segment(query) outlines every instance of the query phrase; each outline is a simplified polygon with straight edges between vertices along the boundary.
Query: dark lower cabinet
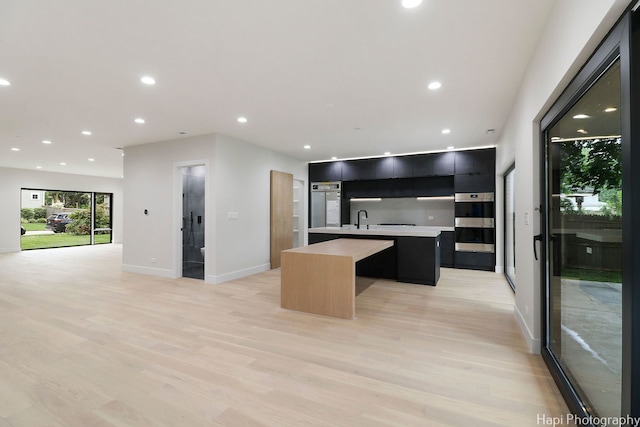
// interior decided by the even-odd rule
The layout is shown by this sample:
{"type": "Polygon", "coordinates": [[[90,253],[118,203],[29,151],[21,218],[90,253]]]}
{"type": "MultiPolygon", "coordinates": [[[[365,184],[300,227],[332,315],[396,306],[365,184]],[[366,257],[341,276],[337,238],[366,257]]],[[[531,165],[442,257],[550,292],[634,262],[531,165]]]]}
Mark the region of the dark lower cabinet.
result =
{"type": "Polygon", "coordinates": [[[455,268],[491,271],[495,271],[495,253],[479,252],[475,252],[455,251],[455,268]]]}
{"type": "Polygon", "coordinates": [[[443,231],[440,236],[440,263],[441,267],[453,268],[455,265],[454,250],[455,252],[455,233],[452,231],[443,231]]]}
{"type": "Polygon", "coordinates": [[[436,285],[440,275],[440,239],[428,237],[401,237],[366,235],[308,233],[308,242],[311,244],[341,238],[371,239],[382,240],[394,240],[394,246],[379,253],[366,258],[356,263],[356,275],[360,276],[380,278],[410,283],[429,285],[436,285]]]}
{"type": "Polygon", "coordinates": [[[415,283],[429,285],[436,285],[440,275],[440,238],[410,237],[397,237],[397,257],[398,261],[397,272],[397,280],[401,282],[415,283]]]}

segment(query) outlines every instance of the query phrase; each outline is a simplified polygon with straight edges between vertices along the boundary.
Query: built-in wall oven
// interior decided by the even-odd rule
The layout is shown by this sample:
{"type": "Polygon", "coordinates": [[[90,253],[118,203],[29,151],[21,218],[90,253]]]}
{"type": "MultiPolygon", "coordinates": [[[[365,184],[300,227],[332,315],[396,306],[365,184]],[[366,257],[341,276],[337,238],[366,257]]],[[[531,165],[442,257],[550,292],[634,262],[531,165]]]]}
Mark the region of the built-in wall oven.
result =
{"type": "Polygon", "coordinates": [[[495,253],[495,231],[494,192],[487,192],[485,193],[455,193],[455,251],[495,253]]]}

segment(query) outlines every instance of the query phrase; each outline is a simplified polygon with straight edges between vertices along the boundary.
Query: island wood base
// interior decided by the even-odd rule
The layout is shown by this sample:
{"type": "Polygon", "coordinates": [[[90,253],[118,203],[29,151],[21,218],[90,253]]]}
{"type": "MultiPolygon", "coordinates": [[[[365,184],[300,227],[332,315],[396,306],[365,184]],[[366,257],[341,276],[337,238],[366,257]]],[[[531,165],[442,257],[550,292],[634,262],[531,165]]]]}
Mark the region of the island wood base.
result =
{"type": "Polygon", "coordinates": [[[355,262],[393,246],[395,242],[388,240],[337,239],[298,248],[281,251],[281,308],[347,319],[353,319],[355,315],[355,262]]]}

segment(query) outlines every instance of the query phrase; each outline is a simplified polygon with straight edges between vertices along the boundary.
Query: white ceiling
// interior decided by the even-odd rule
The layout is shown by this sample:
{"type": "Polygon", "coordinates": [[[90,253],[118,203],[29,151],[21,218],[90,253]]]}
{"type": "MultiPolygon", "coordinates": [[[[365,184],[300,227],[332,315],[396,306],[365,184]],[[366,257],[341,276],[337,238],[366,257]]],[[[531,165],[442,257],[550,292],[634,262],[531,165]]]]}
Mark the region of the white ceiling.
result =
{"type": "Polygon", "coordinates": [[[494,145],[509,114],[527,65],[555,0],[425,0],[417,9],[405,9],[396,0],[4,0],[0,2],[0,78],[10,80],[11,86],[0,86],[0,166],[116,177],[122,177],[122,154],[115,148],[184,137],[218,132],[276,150],[304,160],[315,160],[423,151],[494,145]],[[146,74],[156,77],[156,86],[144,86],[138,79],[146,74]],[[434,79],[442,82],[442,88],[432,92],[425,86],[434,79]],[[143,126],[132,122],[137,116],[147,119],[143,126]],[[249,119],[244,125],[235,121],[241,114],[249,119]],[[94,132],[90,137],[80,134],[85,128],[94,132]],[[445,127],[452,130],[447,136],[440,133],[445,127]]]}

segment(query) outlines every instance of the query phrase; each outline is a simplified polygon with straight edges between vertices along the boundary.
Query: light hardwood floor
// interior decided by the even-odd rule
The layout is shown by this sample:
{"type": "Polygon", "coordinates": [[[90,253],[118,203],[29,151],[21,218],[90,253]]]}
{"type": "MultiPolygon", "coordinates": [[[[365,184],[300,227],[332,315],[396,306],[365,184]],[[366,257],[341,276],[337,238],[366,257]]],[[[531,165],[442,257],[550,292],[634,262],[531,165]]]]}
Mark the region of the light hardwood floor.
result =
{"type": "Polygon", "coordinates": [[[118,244],[92,247],[45,250],[0,255],[0,426],[322,426],[541,426],[537,415],[566,416],[566,407],[540,357],[528,353],[513,314],[513,294],[500,274],[444,269],[437,287],[358,278],[357,319],[344,320],[280,309],[279,269],[219,285],[210,285],[194,279],[166,279],[120,272],[121,248],[118,244]]]}

